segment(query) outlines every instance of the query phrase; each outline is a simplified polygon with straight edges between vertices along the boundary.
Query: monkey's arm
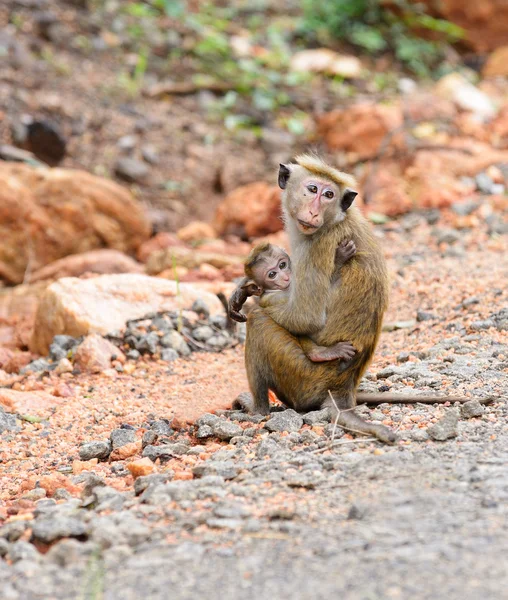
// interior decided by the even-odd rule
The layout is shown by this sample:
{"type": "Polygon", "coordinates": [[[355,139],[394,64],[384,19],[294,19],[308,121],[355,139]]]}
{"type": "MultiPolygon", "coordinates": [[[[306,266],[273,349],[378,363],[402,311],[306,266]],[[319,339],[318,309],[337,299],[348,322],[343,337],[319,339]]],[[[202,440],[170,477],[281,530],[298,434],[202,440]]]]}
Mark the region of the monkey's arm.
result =
{"type": "Polygon", "coordinates": [[[349,342],[341,342],[329,347],[323,346],[319,346],[308,337],[304,336],[299,338],[301,347],[309,359],[313,362],[326,362],[336,360],[342,360],[347,361],[354,357],[356,350],[349,342]]]}
{"type": "Polygon", "coordinates": [[[232,294],[228,303],[228,313],[230,318],[238,322],[244,322],[248,319],[241,311],[242,308],[248,297],[255,295],[257,296],[261,295],[262,291],[259,287],[248,278],[244,277],[232,294]]]}

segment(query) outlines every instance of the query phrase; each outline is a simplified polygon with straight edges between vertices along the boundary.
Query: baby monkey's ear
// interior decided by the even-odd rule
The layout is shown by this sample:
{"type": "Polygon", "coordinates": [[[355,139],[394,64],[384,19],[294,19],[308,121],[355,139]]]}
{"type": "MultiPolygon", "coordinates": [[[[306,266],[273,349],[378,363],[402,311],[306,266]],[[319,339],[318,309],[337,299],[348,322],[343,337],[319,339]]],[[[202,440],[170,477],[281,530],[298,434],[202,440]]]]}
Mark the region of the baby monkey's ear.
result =
{"type": "Polygon", "coordinates": [[[342,196],[341,201],[341,207],[344,212],[346,212],[349,208],[358,194],[357,192],[350,189],[351,188],[346,188],[342,196]]]}
{"type": "Polygon", "coordinates": [[[291,172],[287,165],[281,164],[279,165],[278,184],[281,189],[285,189],[289,180],[290,174],[291,172]]]}

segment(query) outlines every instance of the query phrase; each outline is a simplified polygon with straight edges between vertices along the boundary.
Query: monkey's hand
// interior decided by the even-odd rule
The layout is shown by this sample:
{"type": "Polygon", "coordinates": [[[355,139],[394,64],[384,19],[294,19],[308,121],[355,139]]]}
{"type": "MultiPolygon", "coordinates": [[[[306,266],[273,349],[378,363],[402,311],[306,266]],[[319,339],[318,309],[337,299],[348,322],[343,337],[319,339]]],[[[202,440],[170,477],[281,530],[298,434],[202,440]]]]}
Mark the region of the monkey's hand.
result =
{"type": "Polygon", "coordinates": [[[242,281],[233,292],[228,303],[228,315],[233,320],[241,323],[246,322],[247,318],[241,311],[242,308],[248,297],[255,295],[259,295],[263,292],[257,285],[245,278],[242,281]]]}
{"type": "Polygon", "coordinates": [[[350,240],[351,241],[344,241],[337,247],[335,255],[335,265],[337,269],[341,267],[356,254],[356,247],[354,241],[350,240]]]}
{"type": "Polygon", "coordinates": [[[348,342],[340,342],[332,346],[328,347],[320,346],[315,346],[310,350],[307,353],[308,358],[313,362],[326,362],[336,360],[348,361],[354,357],[356,353],[356,349],[348,342]]]}

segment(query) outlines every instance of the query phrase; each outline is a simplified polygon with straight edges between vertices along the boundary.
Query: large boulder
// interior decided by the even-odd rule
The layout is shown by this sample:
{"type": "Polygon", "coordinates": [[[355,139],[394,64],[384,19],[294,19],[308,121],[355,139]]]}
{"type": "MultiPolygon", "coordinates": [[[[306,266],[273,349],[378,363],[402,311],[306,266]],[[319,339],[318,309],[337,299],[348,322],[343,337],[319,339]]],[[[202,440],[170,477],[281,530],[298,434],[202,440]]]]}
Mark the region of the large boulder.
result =
{"type": "Polygon", "coordinates": [[[508,3],[504,0],[483,0],[479,1],[449,0],[424,0],[434,13],[462,27],[465,31],[465,42],[478,52],[485,52],[506,44],[508,27],[508,3]]]}
{"type": "Polygon", "coordinates": [[[91,279],[64,278],[48,286],[41,298],[36,314],[34,330],[30,346],[36,352],[46,355],[53,337],[58,334],[66,334],[75,337],[92,333],[106,334],[114,330],[122,329],[128,320],[142,317],[149,313],[182,309],[190,309],[195,300],[200,299],[206,304],[211,314],[223,314],[224,310],[220,300],[214,295],[190,285],[139,274],[102,275],[91,279]]]}
{"type": "Polygon", "coordinates": [[[231,192],[217,208],[214,225],[216,231],[220,234],[234,234],[244,238],[258,237],[282,230],[280,195],[281,191],[278,187],[262,182],[256,182],[238,188],[231,192]]]}
{"type": "Polygon", "coordinates": [[[60,169],[33,168],[24,164],[0,162],[0,278],[12,283],[20,283],[30,273],[62,257],[99,248],[109,247],[128,253],[133,252],[149,237],[150,229],[141,205],[126,189],[111,181],[80,171],[60,169]]]}

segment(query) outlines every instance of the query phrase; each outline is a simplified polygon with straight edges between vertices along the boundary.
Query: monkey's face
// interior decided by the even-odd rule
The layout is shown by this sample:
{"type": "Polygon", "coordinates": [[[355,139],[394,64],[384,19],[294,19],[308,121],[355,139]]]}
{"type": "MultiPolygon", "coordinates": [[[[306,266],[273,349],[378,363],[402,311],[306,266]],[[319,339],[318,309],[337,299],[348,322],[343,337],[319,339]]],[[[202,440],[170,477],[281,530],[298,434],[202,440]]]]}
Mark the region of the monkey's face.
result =
{"type": "Polygon", "coordinates": [[[347,211],[357,194],[348,188],[344,188],[325,176],[315,174],[298,165],[280,165],[279,176],[279,186],[286,191],[283,196],[283,206],[287,215],[293,219],[300,233],[306,236],[310,236],[317,232],[325,224],[329,225],[342,221],[345,217],[347,211]]]}
{"type": "Polygon", "coordinates": [[[275,256],[271,256],[259,263],[253,270],[253,278],[255,282],[265,290],[284,290],[289,287],[291,279],[291,270],[289,256],[280,254],[275,256]]]}

